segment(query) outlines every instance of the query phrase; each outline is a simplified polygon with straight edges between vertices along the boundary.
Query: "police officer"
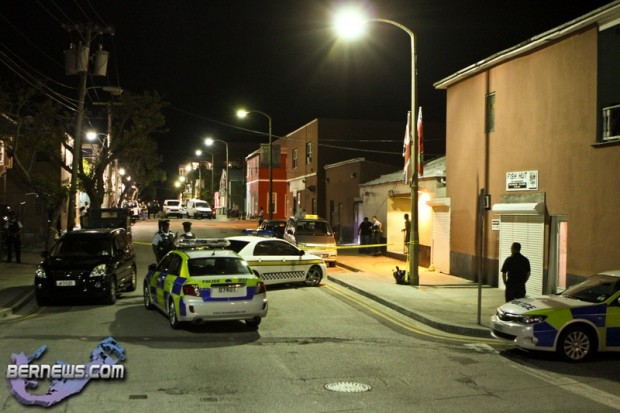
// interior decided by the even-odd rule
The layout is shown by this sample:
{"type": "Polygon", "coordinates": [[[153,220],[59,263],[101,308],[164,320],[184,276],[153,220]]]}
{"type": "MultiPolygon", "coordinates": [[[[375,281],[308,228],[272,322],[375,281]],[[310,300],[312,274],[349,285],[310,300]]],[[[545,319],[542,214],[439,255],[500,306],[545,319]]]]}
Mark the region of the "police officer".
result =
{"type": "Polygon", "coordinates": [[[152,242],[152,246],[156,259],[158,263],[169,251],[173,249],[175,235],[169,231],[170,225],[170,221],[166,219],[165,220],[161,219],[163,220],[159,220],[159,231],[155,233],[152,242]]]}
{"type": "Polygon", "coordinates": [[[12,258],[12,253],[14,249],[15,252],[16,263],[21,263],[21,236],[23,228],[22,224],[17,218],[15,211],[10,211],[9,215],[9,219],[5,223],[5,227],[7,243],[7,262],[11,262],[12,258]]]}
{"type": "Polygon", "coordinates": [[[184,231],[184,233],[180,235],[180,238],[185,239],[196,239],[196,237],[191,231],[191,229],[192,223],[188,221],[182,223],[184,231]]]}

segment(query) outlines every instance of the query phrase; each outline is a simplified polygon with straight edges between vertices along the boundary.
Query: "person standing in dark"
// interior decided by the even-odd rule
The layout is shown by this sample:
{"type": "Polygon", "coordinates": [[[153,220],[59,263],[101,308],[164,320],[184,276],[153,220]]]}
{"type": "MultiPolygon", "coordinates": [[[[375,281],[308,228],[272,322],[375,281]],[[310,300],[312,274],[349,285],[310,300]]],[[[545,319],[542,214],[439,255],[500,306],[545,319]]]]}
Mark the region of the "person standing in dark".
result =
{"type": "Polygon", "coordinates": [[[526,294],[526,283],[529,278],[531,270],[530,263],[528,259],[520,253],[521,248],[521,244],[517,242],[514,242],[511,247],[511,255],[504,262],[501,269],[503,281],[506,287],[505,294],[506,303],[507,302],[520,298],[524,298],[526,294]]]}
{"type": "Polygon", "coordinates": [[[382,255],[381,247],[378,245],[381,244],[383,231],[382,228],[382,223],[378,220],[377,216],[372,216],[372,230],[373,238],[372,240],[375,245],[376,243],[375,251],[374,255],[377,256],[382,255]]]}
{"type": "Polygon", "coordinates": [[[11,211],[9,214],[9,219],[5,223],[5,228],[7,243],[7,263],[12,261],[13,250],[15,253],[16,263],[21,263],[21,237],[23,226],[21,222],[17,218],[15,211],[11,211]]]}
{"type": "Polygon", "coordinates": [[[404,228],[400,231],[404,233],[404,253],[408,255],[409,249],[410,238],[411,228],[411,223],[409,219],[409,215],[408,214],[404,214],[405,223],[404,224],[404,228]]]}
{"type": "Polygon", "coordinates": [[[262,207],[261,206],[258,216],[258,222],[259,226],[261,225],[264,220],[264,211],[262,207]]]}
{"type": "Polygon", "coordinates": [[[196,235],[191,232],[192,223],[190,221],[186,221],[182,223],[183,227],[184,233],[180,235],[180,238],[185,239],[197,239],[196,235]]]}
{"type": "MultiPolygon", "coordinates": [[[[358,227],[358,234],[360,237],[360,245],[369,245],[371,241],[372,233],[372,224],[369,220],[368,217],[364,217],[364,219],[358,227]]],[[[368,248],[360,248],[359,253],[368,253],[368,248]]]]}

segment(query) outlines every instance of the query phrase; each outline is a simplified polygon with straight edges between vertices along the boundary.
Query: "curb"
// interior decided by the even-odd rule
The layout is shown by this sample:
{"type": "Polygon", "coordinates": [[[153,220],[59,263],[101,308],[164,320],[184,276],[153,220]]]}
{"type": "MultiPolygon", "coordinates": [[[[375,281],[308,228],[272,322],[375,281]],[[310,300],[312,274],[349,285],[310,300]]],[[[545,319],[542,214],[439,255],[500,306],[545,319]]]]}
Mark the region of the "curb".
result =
{"type": "MultiPolygon", "coordinates": [[[[489,338],[489,332],[488,328],[475,328],[444,323],[433,319],[424,314],[411,311],[400,306],[366,291],[360,289],[340,280],[334,278],[328,275],[327,279],[333,282],[349,289],[361,295],[371,299],[389,308],[415,320],[442,331],[455,334],[481,338],[489,338]]],[[[358,272],[360,270],[354,270],[358,272]]]]}
{"type": "Polygon", "coordinates": [[[26,289],[16,297],[8,303],[7,308],[0,309],[0,319],[13,315],[25,306],[29,302],[34,298],[34,290],[31,288],[26,289]]]}

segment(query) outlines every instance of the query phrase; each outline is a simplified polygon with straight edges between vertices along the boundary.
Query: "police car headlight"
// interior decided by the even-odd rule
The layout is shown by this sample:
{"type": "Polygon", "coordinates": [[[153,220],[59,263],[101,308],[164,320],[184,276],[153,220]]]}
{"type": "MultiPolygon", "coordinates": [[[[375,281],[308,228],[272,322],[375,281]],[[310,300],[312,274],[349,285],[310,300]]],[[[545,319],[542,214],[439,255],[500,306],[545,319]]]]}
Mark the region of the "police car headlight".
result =
{"type": "Polygon", "coordinates": [[[106,272],[106,265],[104,264],[99,264],[101,265],[97,265],[91,272],[89,276],[90,277],[101,277],[105,276],[106,272]]]}
{"type": "Polygon", "coordinates": [[[518,323],[531,325],[529,324],[536,324],[544,322],[544,320],[548,317],[544,315],[532,315],[530,316],[521,316],[516,320],[518,323]]]}
{"type": "Polygon", "coordinates": [[[40,266],[36,269],[35,273],[35,277],[37,278],[44,279],[46,278],[46,274],[45,270],[41,267],[40,266]]]}

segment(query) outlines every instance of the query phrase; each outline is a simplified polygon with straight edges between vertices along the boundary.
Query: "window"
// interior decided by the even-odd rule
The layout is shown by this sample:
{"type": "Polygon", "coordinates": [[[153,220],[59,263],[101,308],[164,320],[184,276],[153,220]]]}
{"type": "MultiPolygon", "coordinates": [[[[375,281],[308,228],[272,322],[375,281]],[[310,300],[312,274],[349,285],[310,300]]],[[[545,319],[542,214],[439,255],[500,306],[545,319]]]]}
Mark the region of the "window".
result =
{"type": "Polygon", "coordinates": [[[491,93],[485,96],[485,125],[486,129],[485,132],[493,132],[495,129],[495,93],[491,93]]]}
{"type": "Polygon", "coordinates": [[[312,161],[312,142],[307,142],[306,145],[306,164],[310,164],[312,161]]]}
{"type": "Polygon", "coordinates": [[[293,169],[297,168],[298,153],[297,149],[293,149],[292,152],[292,167],[293,169]]]}
{"type": "Polygon", "coordinates": [[[606,28],[600,31],[598,36],[597,93],[598,108],[597,119],[597,130],[596,141],[600,143],[609,143],[614,142],[616,146],[620,140],[620,78],[618,74],[620,70],[620,59],[618,59],[618,51],[620,47],[620,36],[618,36],[620,25],[616,24],[611,24],[606,28]]]}

